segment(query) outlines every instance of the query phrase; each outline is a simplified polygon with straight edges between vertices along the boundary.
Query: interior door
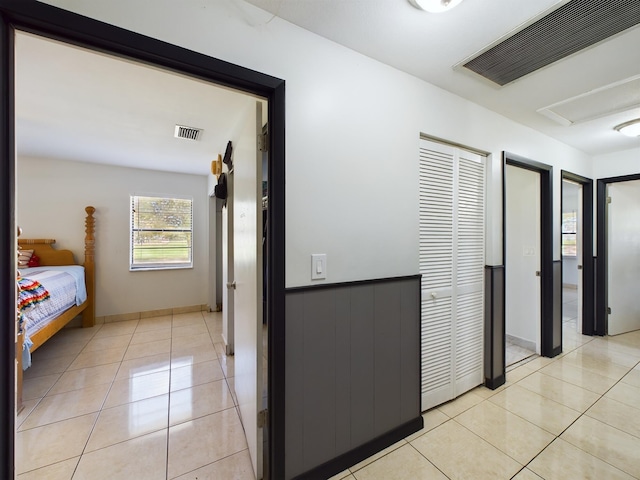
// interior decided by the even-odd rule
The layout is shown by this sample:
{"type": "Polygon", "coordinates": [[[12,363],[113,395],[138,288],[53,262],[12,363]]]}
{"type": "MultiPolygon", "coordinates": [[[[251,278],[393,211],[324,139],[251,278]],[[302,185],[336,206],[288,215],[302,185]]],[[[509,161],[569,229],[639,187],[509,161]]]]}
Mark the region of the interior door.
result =
{"type": "Polygon", "coordinates": [[[583,186],[578,184],[577,216],[576,237],[577,279],[577,310],[576,327],[577,333],[582,334],[583,320],[583,297],[584,293],[583,278],[583,262],[584,258],[583,251],[583,226],[584,222],[583,201],[583,186]]]}
{"type": "Polygon", "coordinates": [[[640,280],[640,216],[640,180],[608,184],[608,197],[612,200],[608,204],[607,256],[608,264],[608,306],[611,312],[608,317],[608,335],[615,335],[640,329],[640,303],[637,297],[640,280]]]}
{"type": "Polygon", "coordinates": [[[505,221],[506,219],[505,298],[506,332],[507,338],[517,345],[533,350],[537,353],[541,354],[541,291],[540,272],[541,268],[540,231],[541,206],[540,173],[511,165],[506,165],[505,175],[506,179],[505,191],[506,201],[505,221]]]}
{"type": "Polygon", "coordinates": [[[234,177],[234,271],[236,288],[234,294],[235,388],[238,399],[240,413],[256,478],[262,479],[263,451],[263,431],[258,426],[258,416],[262,403],[262,218],[262,157],[257,147],[258,134],[262,132],[262,103],[258,102],[255,111],[251,111],[234,148],[233,163],[234,177]]]}

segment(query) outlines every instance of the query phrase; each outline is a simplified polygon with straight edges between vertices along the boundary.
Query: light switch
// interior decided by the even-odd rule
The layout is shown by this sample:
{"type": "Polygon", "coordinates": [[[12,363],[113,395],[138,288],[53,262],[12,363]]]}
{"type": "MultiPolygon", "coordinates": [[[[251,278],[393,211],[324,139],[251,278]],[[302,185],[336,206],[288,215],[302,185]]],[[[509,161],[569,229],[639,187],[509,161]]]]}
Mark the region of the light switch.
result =
{"type": "Polygon", "coordinates": [[[311,254],[312,260],[311,280],[315,280],[322,279],[326,279],[326,264],[327,260],[326,258],[326,254],[311,254]]]}

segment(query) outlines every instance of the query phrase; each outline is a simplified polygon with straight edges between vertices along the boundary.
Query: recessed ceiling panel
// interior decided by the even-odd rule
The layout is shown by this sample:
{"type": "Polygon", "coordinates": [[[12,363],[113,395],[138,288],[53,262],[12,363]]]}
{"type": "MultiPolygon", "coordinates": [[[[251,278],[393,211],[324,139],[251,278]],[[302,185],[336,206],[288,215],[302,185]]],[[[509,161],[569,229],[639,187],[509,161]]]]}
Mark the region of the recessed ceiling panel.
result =
{"type": "Polygon", "coordinates": [[[640,23],[640,0],[572,0],[563,5],[464,63],[464,67],[502,86],[568,56],[593,45],[640,23]]]}

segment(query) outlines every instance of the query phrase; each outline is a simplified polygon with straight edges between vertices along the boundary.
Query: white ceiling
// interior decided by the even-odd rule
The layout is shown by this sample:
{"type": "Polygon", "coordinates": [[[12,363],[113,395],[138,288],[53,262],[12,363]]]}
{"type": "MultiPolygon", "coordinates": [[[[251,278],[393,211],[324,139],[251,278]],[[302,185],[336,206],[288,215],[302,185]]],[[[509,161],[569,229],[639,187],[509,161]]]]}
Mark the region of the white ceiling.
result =
{"type": "Polygon", "coordinates": [[[211,161],[224,151],[237,125],[245,115],[255,112],[255,98],[199,80],[24,33],[18,32],[16,40],[16,141],[19,155],[118,165],[166,171],[205,175],[209,172],[211,161]],[[199,141],[174,138],[175,124],[204,129],[199,141]]]}
{"type": "MultiPolygon", "coordinates": [[[[416,9],[406,0],[249,0],[247,1],[299,26],[422,79],[593,155],[640,147],[640,138],[632,139],[615,132],[612,127],[640,115],[640,27],[636,26],[595,46],[524,77],[502,88],[454,66],[520,26],[567,2],[566,0],[467,0],[449,12],[434,15],[416,9]],[[588,107],[589,119],[565,126],[538,112],[551,106],[554,112],[577,114],[588,107]],[[634,108],[618,108],[608,93],[615,92],[628,104],[627,95],[635,98],[634,108]]],[[[22,33],[16,38],[16,123],[18,152],[22,155],[114,164],[205,175],[209,170],[210,161],[223,151],[241,117],[254,107],[256,98],[191,78],[22,33]],[[176,123],[204,129],[201,141],[193,142],[172,137],[176,123]]]]}
{"type": "Polygon", "coordinates": [[[449,12],[432,14],[416,9],[406,0],[247,0],[248,2],[301,27],[465,98],[593,155],[640,147],[640,139],[628,138],[613,130],[614,126],[640,116],[640,82],[631,84],[635,94],[635,108],[627,108],[623,111],[609,112],[613,107],[604,95],[597,99],[585,94],[640,75],[640,27],[636,26],[612,38],[522,78],[504,87],[499,87],[476,75],[453,67],[514,30],[539,18],[543,14],[564,4],[568,0],[466,0],[449,12]],[[598,110],[599,118],[564,126],[539,113],[541,109],[577,96],[586,102],[593,99],[592,109],[598,110]]]}

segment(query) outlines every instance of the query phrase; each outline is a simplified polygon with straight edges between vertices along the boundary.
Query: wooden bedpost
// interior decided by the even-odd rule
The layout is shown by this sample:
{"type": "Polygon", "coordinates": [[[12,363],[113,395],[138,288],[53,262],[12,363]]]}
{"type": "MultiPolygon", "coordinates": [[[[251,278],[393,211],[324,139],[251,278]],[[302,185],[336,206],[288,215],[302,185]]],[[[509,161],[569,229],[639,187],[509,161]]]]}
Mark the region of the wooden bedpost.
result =
{"type": "Polygon", "coordinates": [[[82,313],[82,327],[91,327],[95,325],[95,247],[95,240],[94,236],[95,228],[95,220],[93,216],[95,208],[88,205],[85,209],[87,215],[85,222],[85,230],[86,234],[85,239],[85,254],[84,265],[88,304],[86,308],[82,313]]]}

